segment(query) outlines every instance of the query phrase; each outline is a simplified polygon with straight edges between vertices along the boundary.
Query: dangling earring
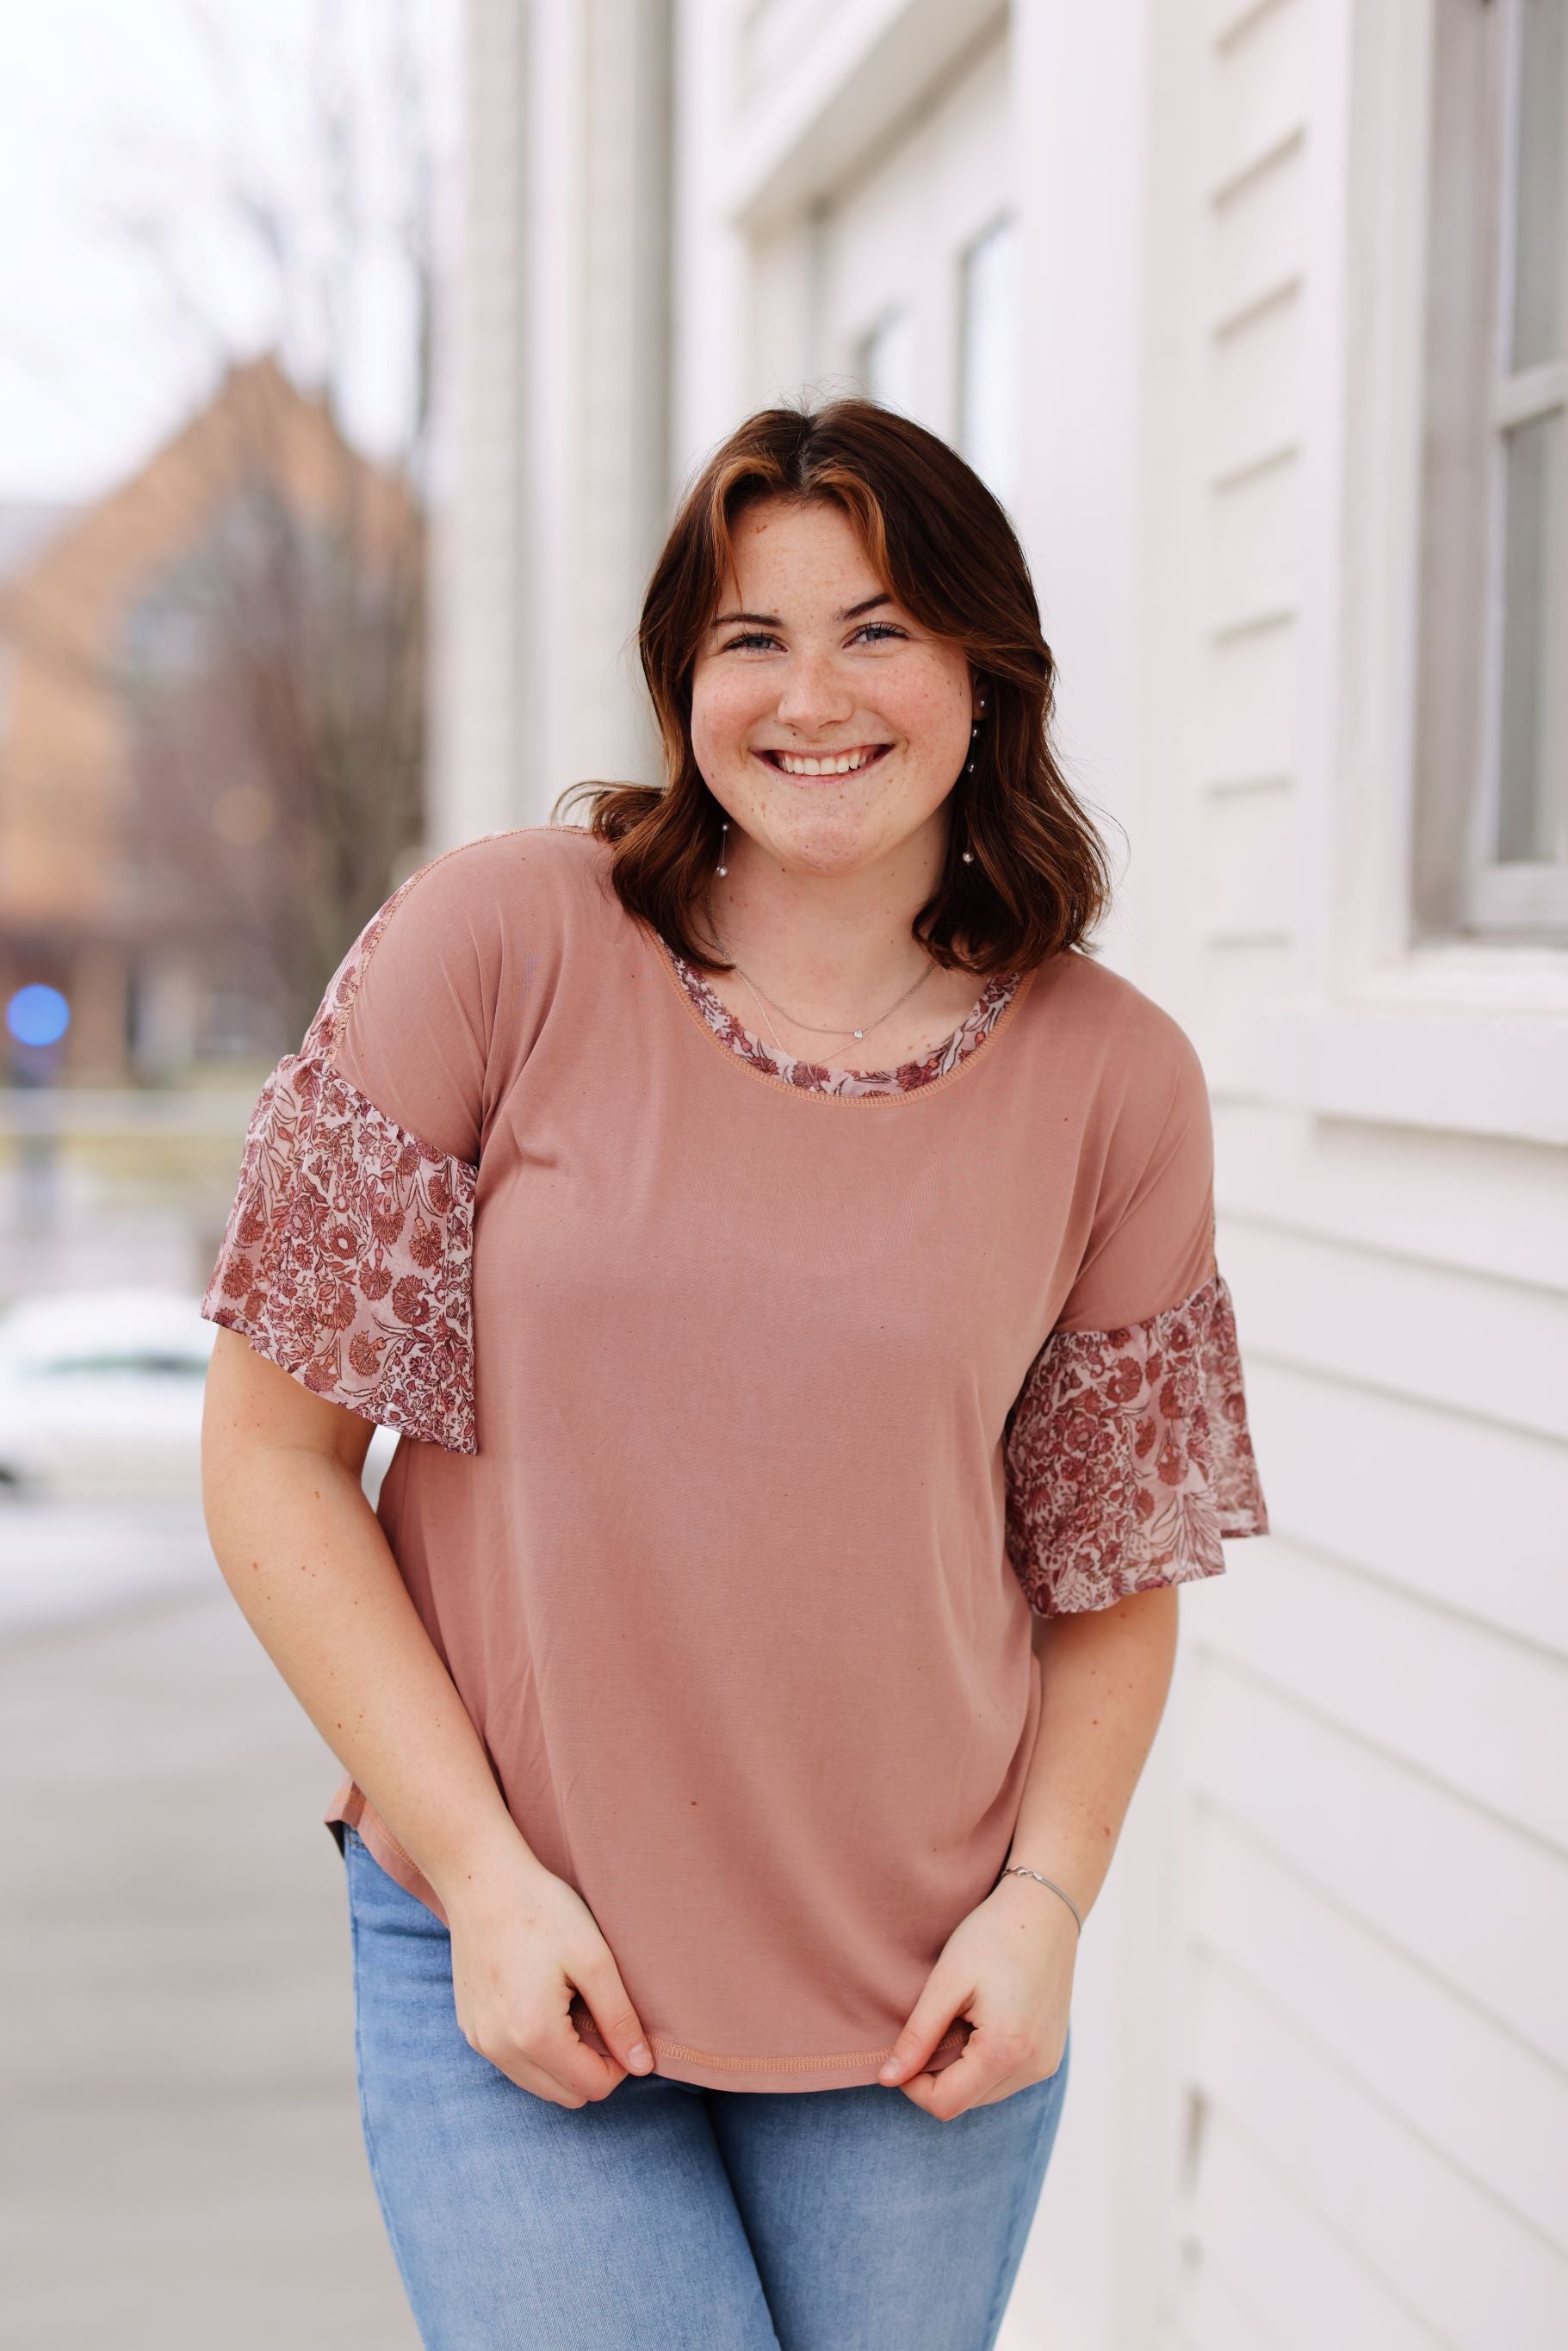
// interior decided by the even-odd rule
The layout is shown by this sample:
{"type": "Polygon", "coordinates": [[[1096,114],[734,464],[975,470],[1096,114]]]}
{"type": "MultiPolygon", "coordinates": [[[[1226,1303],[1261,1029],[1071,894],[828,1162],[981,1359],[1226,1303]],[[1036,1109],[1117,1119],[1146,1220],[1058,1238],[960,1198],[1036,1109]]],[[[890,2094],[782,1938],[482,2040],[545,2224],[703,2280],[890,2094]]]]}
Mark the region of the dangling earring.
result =
{"type": "MultiPolygon", "coordinates": [[[[974,739],[979,732],[979,724],[977,719],[971,725],[971,750],[974,747],[974,739]]],[[[974,768],[974,761],[971,757],[965,772],[972,773],[974,768]]],[[[978,705],[979,712],[983,716],[986,705],[981,701],[978,705]]]]}
{"type": "Polygon", "coordinates": [[[721,876],[726,875],[727,872],[727,864],[723,862],[727,845],[723,837],[727,831],[727,819],[722,821],[720,860],[716,868],[717,874],[721,876]]]}
{"type": "MultiPolygon", "coordinates": [[[[961,854],[963,862],[974,862],[973,852],[967,847],[961,854]]],[[[977,718],[971,726],[971,746],[979,730],[977,718]]],[[[974,761],[972,758],[967,763],[966,772],[972,773],[974,768],[974,761]]],[[[977,706],[982,716],[986,707],[983,700],[977,706]]]]}

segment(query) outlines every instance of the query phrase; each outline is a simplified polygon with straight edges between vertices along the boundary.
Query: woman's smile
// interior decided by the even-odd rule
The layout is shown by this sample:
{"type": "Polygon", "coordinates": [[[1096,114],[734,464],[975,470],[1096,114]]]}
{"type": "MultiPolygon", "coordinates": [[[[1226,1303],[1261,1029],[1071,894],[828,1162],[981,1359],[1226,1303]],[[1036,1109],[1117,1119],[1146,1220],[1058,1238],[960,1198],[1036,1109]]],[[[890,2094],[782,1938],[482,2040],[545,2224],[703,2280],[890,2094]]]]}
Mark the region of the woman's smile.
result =
{"type": "Polygon", "coordinates": [[[806,753],[769,747],[758,750],[756,756],[777,771],[798,780],[862,773],[894,747],[887,742],[861,745],[845,750],[806,753]]]}

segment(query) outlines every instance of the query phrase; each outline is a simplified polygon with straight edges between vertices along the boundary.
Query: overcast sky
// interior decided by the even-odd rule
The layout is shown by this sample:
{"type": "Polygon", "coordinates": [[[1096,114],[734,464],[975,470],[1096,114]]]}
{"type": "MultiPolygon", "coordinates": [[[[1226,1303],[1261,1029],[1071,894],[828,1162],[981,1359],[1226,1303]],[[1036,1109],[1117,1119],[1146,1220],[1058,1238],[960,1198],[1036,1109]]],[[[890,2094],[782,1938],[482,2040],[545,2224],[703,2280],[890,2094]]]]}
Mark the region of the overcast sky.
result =
{"type": "MultiPolygon", "coordinates": [[[[6,8],[0,96],[0,498],[82,499],[115,484],[178,425],[214,380],[213,336],[183,324],[165,281],[115,216],[139,214],[166,224],[193,309],[209,320],[230,356],[243,356],[269,340],[268,277],[231,221],[222,191],[244,165],[296,188],[305,239],[328,212],[311,194],[311,143],[302,108],[315,42],[340,26],[350,89],[374,88],[376,45],[394,0],[58,0],[6,8]]],[[[407,389],[398,272],[376,263],[373,247],[357,284],[351,416],[370,446],[392,437],[407,389]]],[[[436,89],[443,147],[453,152],[459,0],[413,0],[418,39],[436,89]]],[[[396,193],[396,158],[369,153],[366,181],[371,210],[396,193]]],[[[367,107],[371,148],[384,106],[367,107]]]]}

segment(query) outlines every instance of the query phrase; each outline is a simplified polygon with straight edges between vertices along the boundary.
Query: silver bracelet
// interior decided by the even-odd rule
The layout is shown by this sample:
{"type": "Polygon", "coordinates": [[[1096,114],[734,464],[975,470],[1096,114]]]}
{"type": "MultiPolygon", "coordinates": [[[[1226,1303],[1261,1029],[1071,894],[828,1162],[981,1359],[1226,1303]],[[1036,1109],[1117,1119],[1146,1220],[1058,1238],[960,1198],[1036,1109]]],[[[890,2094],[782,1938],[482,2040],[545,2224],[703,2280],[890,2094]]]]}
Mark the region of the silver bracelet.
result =
{"type": "Polygon", "coordinates": [[[1082,1926],[1082,1918],[1071,1898],[1063,1888],[1040,1872],[1020,1865],[1009,1865],[1001,1871],[1000,1875],[1018,1874],[1031,1877],[1058,1893],[1072,1912],[1081,1934],[1082,1926]]]}

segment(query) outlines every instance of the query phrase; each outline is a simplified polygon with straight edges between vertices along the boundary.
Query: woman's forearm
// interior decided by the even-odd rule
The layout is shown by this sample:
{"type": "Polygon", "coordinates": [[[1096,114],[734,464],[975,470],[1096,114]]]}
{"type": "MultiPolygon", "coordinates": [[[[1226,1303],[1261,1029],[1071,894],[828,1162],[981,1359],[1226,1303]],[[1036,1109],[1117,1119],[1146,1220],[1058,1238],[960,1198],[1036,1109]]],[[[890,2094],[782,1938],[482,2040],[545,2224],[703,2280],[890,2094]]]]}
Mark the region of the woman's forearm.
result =
{"type": "Polygon", "coordinates": [[[447,1908],[457,1892],[473,1890],[491,1876],[515,1876],[520,1862],[538,1866],[507,1811],[474,1725],[415,1609],[357,1472],[344,1461],[308,1447],[225,1442],[221,1434],[209,1441],[203,1475],[208,1535],[225,1579],[258,1638],[317,1729],[447,1908]]]}
{"type": "Polygon", "coordinates": [[[1176,1645],[1178,1596],[1176,1587],[1165,1586],[1130,1597],[1105,1609],[1068,1614],[1037,1622],[1034,1639],[1044,1687],[1039,1728],[1008,1861],[1040,1870],[1063,1886],[1085,1918],[1101,1889],[1168,1693],[1176,1645]]]}

